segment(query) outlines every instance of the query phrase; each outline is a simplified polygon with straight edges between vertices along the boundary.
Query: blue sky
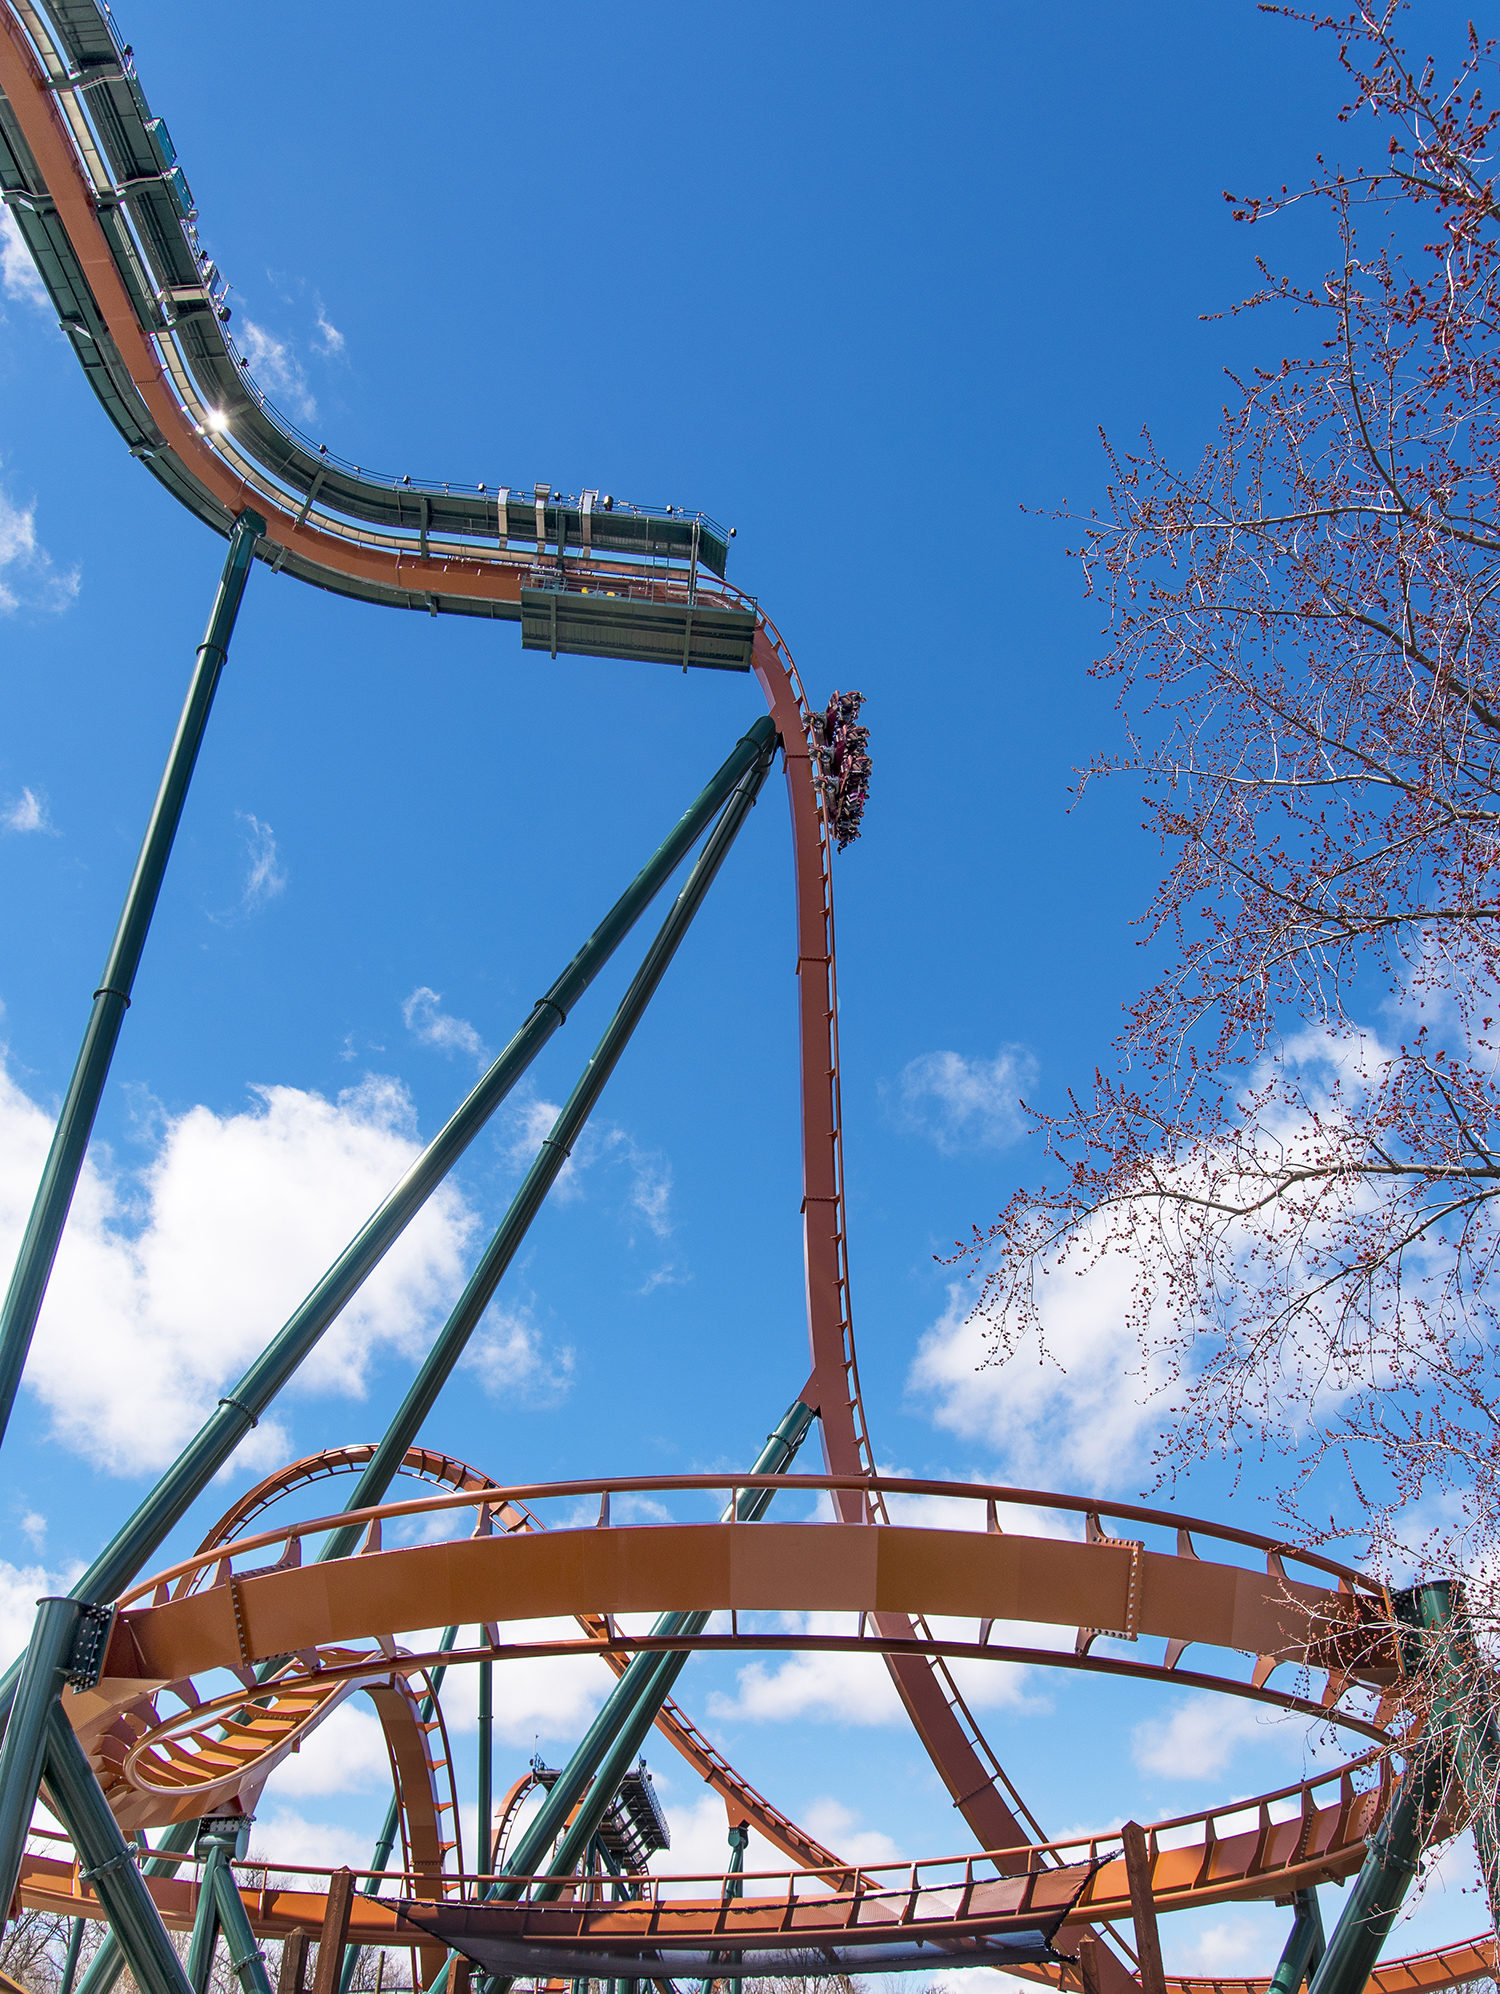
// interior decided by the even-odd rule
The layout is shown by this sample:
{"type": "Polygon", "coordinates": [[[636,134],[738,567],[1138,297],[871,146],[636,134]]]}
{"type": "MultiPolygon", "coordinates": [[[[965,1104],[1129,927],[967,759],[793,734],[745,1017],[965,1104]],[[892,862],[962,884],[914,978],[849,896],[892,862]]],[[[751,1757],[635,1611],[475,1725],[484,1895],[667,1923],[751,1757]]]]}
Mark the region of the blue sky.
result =
{"type": "MultiPolygon", "coordinates": [[[[1240,0],[1214,5],[473,12],[440,34],[394,6],[214,10],[160,0],[120,11],[152,107],[167,118],[258,382],[301,426],[347,457],[417,474],[558,485],[702,507],[737,530],[729,571],[776,619],[813,694],[863,689],[876,771],[864,836],[836,865],[855,1330],[877,1454],[890,1468],[1134,1495],[1147,1486],[1150,1434],[1112,1292],[1060,1298],[1068,1374],[980,1375],[940,1253],[1042,1166],[1012,1107],[1086,1085],[1150,965],[1135,926],[1156,869],[1132,794],[1108,788],[1069,813],[1070,771],[1113,737],[1108,696],[1084,677],[1098,625],[1050,509],[1094,504],[1103,484],[1098,427],[1193,454],[1211,435],[1229,367],[1278,358],[1286,326],[1206,320],[1254,287],[1253,251],[1298,268],[1321,251],[1299,215],[1254,239],[1232,224],[1221,190],[1280,186],[1338,143],[1333,51],[1240,0]]],[[[752,680],[521,652],[516,626],[410,616],[341,601],[255,572],[95,1137],[93,1160],[0,1472],[0,1542],[12,1635],[35,1588],[84,1562],[509,1034],[759,707],[752,680]]],[[[572,1178],[546,1210],[424,1437],[506,1478],[715,1468],[749,1460],[804,1378],[788,830],[774,778],[610,1088],[572,1178]]],[[[22,1223],[206,613],[223,549],[124,454],[14,249],[0,291],[0,984],[6,1052],[0,1226],[22,1223]]],[[[1036,1810],[1056,1832],[1171,1814],[1296,1777],[1305,1737],[1187,1697],[1039,1675],[998,1678],[982,1721],[1036,1810]]],[[[274,1459],[378,1433],[520,1171],[546,1103],[562,1100],[634,965],[628,947],[466,1162],[401,1263],[190,1521],[198,1529],[274,1459]]],[[[933,1853],[963,1845],[955,1814],[878,1679],[696,1663],[681,1697],[755,1782],[846,1854],[933,1853]]],[[[362,1853],[385,1802],[369,1732],[352,1719],[267,1797],[282,1852],[362,1853]]],[[[1265,1970],[1285,1914],[1246,1906],[1167,1924],[1169,1967],[1265,1970]]],[[[565,1754],[596,1690],[561,1674],[510,1695],[496,1771],[502,1788],[534,1746],[565,1754]]],[[[655,1753],[684,1855],[712,1860],[721,1831],[663,1747],[655,1753]]],[[[1482,1924],[1455,1863],[1410,1926],[1414,1946],[1482,1924]]],[[[1238,1497],[1207,1469],[1183,1506],[1254,1523],[1270,1472],[1251,1464],[1238,1497]]],[[[1420,24],[1450,32],[1460,10],[1427,6],[1420,24]]]]}

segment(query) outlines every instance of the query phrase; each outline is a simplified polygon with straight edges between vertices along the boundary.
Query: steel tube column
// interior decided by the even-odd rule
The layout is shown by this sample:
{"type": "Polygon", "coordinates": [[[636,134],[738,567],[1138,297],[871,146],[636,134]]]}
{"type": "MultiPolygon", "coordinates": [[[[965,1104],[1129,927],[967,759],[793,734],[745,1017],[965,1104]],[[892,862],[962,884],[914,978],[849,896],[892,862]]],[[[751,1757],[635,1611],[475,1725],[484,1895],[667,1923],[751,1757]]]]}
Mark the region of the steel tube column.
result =
{"type": "Polygon", "coordinates": [[[1320,1907],[1315,1888],[1294,1892],[1294,1922],[1277,1966],[1271,1978],[1268,1994],[1298,1994],[1304,1981],[1316,1973],[1325,1952],[1325,1942],[1320,1907]]]}
{"type": "MultiPolygon", "coordinates": [[[[658,1685],[665,1662],[681,1668],[687,1656],[647,1652],[634,1656],[506,1863],[511,1879],[529,1875],[565,1824],[611,1746],[658,1685]]],[[[786,1473],[816,1415],[800,1400],[795,1402],[768,1440],[750,1473],[786,1473]]],[[[740,1521],[752,1522],[764,1514],[774,1490],[742,1490],[735,1508],[740,1521]]],[[[659,1635],[675,1634],[696,1621],[695,1632],[708,1620],[708,1614],[673,1613],[661,1616],[653,1631],[659,1635]]],[[[520,1894],[521,1885],[509,1880],[492,1887],[487,1896],[505,1901],[520,1894]]],[[[657,1712],[671,1685],[668,1680],[655,1700],[657,1712]]],[[[614,1796],[613,1787],[605,1795],[599,1814],[614,1796]]],[[[586,1803],[578,1818],[592,1810],[586,1803]]]]}
{"type": "MultiPolygon", "coordinates": [[[[199,1823],[194,1820],[171,1825],[164,1831],[152,1857],[142,1864],[142,1874],[148,1877],[173,1877],[196,1842],[199,1823]]],[[[115,1984],[124,1965],[123,1955],[114,1934],[107,1931],[78,1986],[76,1994],[108,1994],[115,1984]]]]}
{"type": "MultiPolygon", "coordinates": [[[[768,738],[763,752],[739,782],[580,1079],[575,1086],[392,1421],[344,1507],[353,1510],[380,1503],[520,1246],[647,1008],[761,788],[770,765],[774,740],[768,738]]],[[[361,1534],[357,1525],[331,1532],[318,1556],[323,1560],[351,1555],[361,1534]]]]}
{"type": "MultiPolygon", "coordinates": [[[[75,1595],[92,1600],[110,1600],[123,1590],[226,1461],[521,1076],[740,781],[770,753],[777,735],[772,721],[758,719],[624,895],[592,935],[472,1093],[208,1421],[77,1584],[75,1595]]],[[[0,1708],[6,1707],[8,1682],[0,1686],[0,1708]]]]}
{"type": "Polygon", "coordinates": [[[489,1870],[493,1811],[493,1662],[487,1659],[478,1664],[478,1764],[476,1820],[476,1871],[482,1874],[489,1870]]]}
{"type": "Polygon", "coordinates": [[[230,1966],[240,1984],[243,1994],[273,1994],[264,1959],[256,1942],[226,1849],[214,1876],[214,1887],[218,1919],[223,1931],[230,1966]]]}
{"type": "MultiPolygon", "coordinates": [[[[1464,1734],[1464,1688],[1447,1674],[1443,1661],[1451,1653],[1454,1637],[1447,1632],[1463,1611],[1447,1581],[1392,1595],[1397,1618],[1405,1624],[1409,1674],[1426,1674],[1433,1687],[1426,1724],[1391,1805],[1368,1844],[1367,1853],[1321,1963],[1309,1981],[1308,1994],[1362,1994],[1415,1872],[1425,1829],[1434,1823],[1464,1734]],[[1436,1645],[1440,1654],[1437,1668],[1428,1659],[1436,1645]],[[1439,1636],[1438,1643],[1420,1641],[1423,1634],[1439,1636]]],[[[1465,1630],[1460,1625],[1455,1636],[1461,1642],[1465,1630]]]]}
{"type": "MultiPolygon", "coordinates": [[[[166,1877],[175,1875],[183,1860],[191,1853],[197,1837],[199,1823],[194,1820],[171,1825],[164,1831],[152,1857],[142,1864],[142,1874],[148,1877],[166,1877]]],[[[113,1933],[106,1932],[77,1989],[77,1994],[108,1994],[115,1984],[124,1965],[123,1955],[113,1933]]]]}
{"type": "Polygon", "coordinates": [[[225,1849],[216,1838],[210,1844],[198,1882],[198,1894],[186,1970],[194,1994],[205,1994],[208,1987],[219,1929],[219,1918],[215,1885],[217,1876],[224,1863],[225,1849]]]}
{"type": "Polygon", "coordinates": [[[49,1715],[59,1698],[83,1610],[79,1602],[63,1596],[40,1599],[32,1635],[22,1660],[11,1721],[0,1749],[0,1916],[13,1902],[43,1768],[49,1715]]]}
{"type": "Polygon", "coordinates": [[[178,1956],[112,1814],[59,1699],[54,1701],[47,1723],[46,1778],[51,1797],[116,1934],[140,1994],[192,1994],[178,1956]]]}
{"type": "Polygon", "coordinates": [[[3,1440],[82,1165],[218,684],[256,544],[267,528],[259,514],[246,510],[237,518],[205,635],[101,980],[0,1316],[0,1436],[3,1440]]]}

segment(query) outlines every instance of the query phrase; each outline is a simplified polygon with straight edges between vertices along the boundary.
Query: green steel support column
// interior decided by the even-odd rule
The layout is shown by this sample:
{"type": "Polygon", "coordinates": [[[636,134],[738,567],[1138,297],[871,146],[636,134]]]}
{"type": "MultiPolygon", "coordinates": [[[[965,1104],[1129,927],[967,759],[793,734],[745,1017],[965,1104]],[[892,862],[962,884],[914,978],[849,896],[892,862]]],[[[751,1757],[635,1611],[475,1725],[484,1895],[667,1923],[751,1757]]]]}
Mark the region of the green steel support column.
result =
{"type": "Polygon", "coordinates": [[[96,1116],[227,651],[256,544],[265,531],[265,520],[247,510],[237,518],[206,632],[102,977],[0,1316],[0,1441],[4,1436],[96,1116]]]}
{"type": "Polygon", "coordinates": [[[1437,1580],[1397,1596],[1397,1609],[1405,1611],[1421,1645],[1422,1663],[1451,1718],[1453,1759],[1468,1812],[1493,1922],[1500,1916],[1500,1828],[1496,1816],[1496,1777],[1500,1767],[1500,1726],[1494,1673],[1479,1653],[1459,1585],[1437,1580]]]}
{"type": "Polygon", "coordinates": [[[1325,1943],[1320,1908],[1315,1888],[1294,1892],[1294,1923],[1271,1981],[1268,1994],[1298,1994],[1304,1981],[1316,1973],[1324,1953],[1325,1943]]]}
{"type": "Polygon", "coordinates": [[[59,1990],[59,1994],[72,1994],[85,1923],[84,1918],[72,1919],[69,1938],[59,1990]]]}
{"type": "MultiPolygon", "coordinates": [[[[163,1832],[155,1854],[142,1865],[142,1873],[149,1877],[174,1876],[181,1865],[181,1860],[191,1853],[197,1838],[199,1824],[195,1820],[171,1825],[163,1832]]],[[[77,1994],[109,1994],[124,1966],[123,1956],[114,1934],[107,1932],[77,1988],[77,1994]]]]}
{"type": "MultiPolygon", "coordinates": [[[[586,1790],[607,1750],[628,1723],[663,1663],[683,1665],[680,1655],[642,1652],[631,1661],[506,1863],[514,1878],[532,1874],[586,1790]]],[[[769,1439],[751,1473],[783,1473],[789,1465],[817,1414],[800,1401],[795,1402],[769,1439]]],[[[739,1520],[753,1521],[765,1513],[771,1491],[745,1489],[737,1500],[739,1520]]],[[[690,1623],[705,1624],[708,1616],[674,1613],[661,1616],[652,1632],[659,1636],[675,1634],[690,1623]]],[[[516,1882],[497,1884],[487,1895],[504,1900],[520,1894],[516,1882]]],[[[614,1798],[612,1788],[603,1804],[614,1798]]]]}
{"type": "MultiPolygon", "coordinates": [[[[769,743],[736,787],[582,1076],[575,1086],[397,1412],[347,1502],[351,1510],[380,1503],[520,1246],[669,966],[770,770],[771,748],[769,743]]],[[[318,1556],[324,1560],[352,1554],[361,1534],[361,1526],[348,1526],[330,1533],[318,1556]]]]}
{"type": "Polygon", "coordinates": [[[52,1799],[120,1944],[140,1994],[191,1994],[181,1963],[93,1773],[83,1749],[58,1700],[54,1701],[48,1721],[45,1776],[52,1799]]]}
{"type": "Polygon", "coordinates": [[[484,1659],[478,1666],[478,1729],[477,1842],[476,1871],[481,1874],[489,1872],[493,1803],[492,1788],[493,1768],[492,1745],[493,1717],[493,1662],[484,1659]]]}
{"type": "MultiPolygon", "coordinates": [[[[724,1892],[724,1901],[741,1897],[743,1893],[743,1882],[738,1880],[743,1870],[745,1852],[748,1846],[749,1830],[743,1823],[728,1828],[728,1841],[730,1849],[724,1892]]],[[[726,1983],[731,1994],[742,1994],[742,1980],[732,1979],[726,1983]]],[[[713,1994],[715,1980],[707,1977],[701,1984],[701,1994],[713,1994]]],[[[715,1953],[713,1963],[719,1963],[723,1956],[715,1953]]]]}
{"type": "MultiPolygon", "coordinates": [[[[397,1797],[393,1794],[383,1826],[372,1854],[370,1869],[376,1872],[382,1871],[388,1863],[398,1830],[399,1808],[397,1797]]],[[[339,1994],[351,1994],[353,1980],[362,1949],[358,1944],[346,1945],[339,1982],[339,1994]]],[[[425,1698],[420,1706],[420,1717],[423,1724],[431,1722],[435,1711],[437,1696],[446,1674],[446,1667],[438,1667],[429,1673],[433,1693],[425,1698]]],[[[382,1886],[377,1876],[372,1875],[364,1879],[358,1889],[368,1897],[377,1896],[382,1886]]],[[[459,1628],[454,1626],[445,1629],[439,1644],[440,1651],[446,1653],[454,1646],[459,1628]]]]}
{"type": "Polygon", "coordinates": [[[223,1930],[230,1967],[238,1980],[243,1994],[273,1994],[264,1958],[255,1939],[226,1850],[213,1879],[219,1920],[223,1930]]]}
{"type": "MultiPolygon", "coordinates": [[[[729,1868],[731,1878],[737,1879],[743,1870],[745,1853],[748,1845],[749,1835],[748,1826],[741,1824],[729,1829],[728,1836],[731,1849],[729,1868]]],[[[736,1880],[726,1883],[726,1898],[740,1898],[743,1894],[743,1882],[736,1880]]],[[[727,1983],[731,1994],[742,1994],[743,1984],[741,1978],[733,1978],[727,1983]]]]}
{"type": "Polygon", "coordinates": [[[198,1884],[198,1896],[186,1970],[194,1994],[206,1994],[219,1930],[219,1917],[215,1884],[218,1872],[223,1867],[225,1852],[220,1840],[211,1839],[198,1884]]]}
{"type": "Polygon", "coordinates": [[[12,1717],[0,1749],[0,1907],[10,1907],[19,1879],[24,1849],[37,1797],[46,1752],[48,1719],[59,1699],[84,1613],[81,1603],[63,1596],[40,1599],[33,1632],[22,1660],[12,1717]]]}
{"type": "MultiPolygon", "coordinates": [[[[124,1590],[247,1434],[522,1075],[748,771],[758,768],[773,751],[777,738],[773,724],[765,717],[755,722],[624,895],[595,930],[482,1080],[275,1338],[75,1586],[78,1598],[106,1602],[124,1590]]],[[[15,1670],[0,1681],[0,1713],[8,1710],[15,1670]]]]}
{"type": "MultiPolygon", "coordinates": [[[[1432,1694],[1427,1724],[1413,1761],[1408,1763],[1395,1799],[1368,1844],[1367,1853],[1321,1963],[1312,1976],[1307,1994],[1362,1994],[1416,1870],[1424,1830],[1433,1822],[1457,1755],[1463,1757],[1465,1675],[1448,1673],[1441,1658],[1452,1650],[1443,1632],[1462,1619],[1462,1606],[1449,1582],[1441,1581],[1392,1595],[1398,1619],[1411,1631],[1406,1645],[1416,1668],[1431,1674],[1432,1694]]],[[[1449,1637],[1458,1644],[1468,1637],[1462,1624],[1449,1637]]]]}
{"type": "MultiPolygon", "coordinates": [[[[593,1794],[582,1803],[553,1864],[552,1877],[561,1878],[584,1855],[604,1813],[687,1658],[686,1653],[643,1652],[634,1656],[505,1864],[511,1880],[495,1884],[485,1894],[487,1899],[511,1900],[522,1893],[516,1879],[532,1874],[593,1780],[593,1794]],[[619,1771],[611,1786],[607,1766],[619,1759],[619,1771]],[[619,1741],[627,1738],[635,1741],[622,1753],[619,1741]]],[[[787,1472],[817,1414],[798,1399],[770,1435],[750,1473],[777,1474],[787,1472]]],[[[710,1617],[707,1613],[669,1613],[659,1617],[652,1632],[659,1637],[700,1631],[710,1617]]],[[[739,1521],[753,1522],[765,1514],[774,1491],[747,1488],[737,1497],[734,1512],[739,1521]]],[[[492,1994],[505,1994],[512,1982],[507,1976],[493,1976],[488,1983],[492,1994]]],[[[536,1891],[538,1902],[557,1893],[560,1883],[536,1891]]],[[[440,1994],[447,1967],[427,1992],[440,1994]]]]}

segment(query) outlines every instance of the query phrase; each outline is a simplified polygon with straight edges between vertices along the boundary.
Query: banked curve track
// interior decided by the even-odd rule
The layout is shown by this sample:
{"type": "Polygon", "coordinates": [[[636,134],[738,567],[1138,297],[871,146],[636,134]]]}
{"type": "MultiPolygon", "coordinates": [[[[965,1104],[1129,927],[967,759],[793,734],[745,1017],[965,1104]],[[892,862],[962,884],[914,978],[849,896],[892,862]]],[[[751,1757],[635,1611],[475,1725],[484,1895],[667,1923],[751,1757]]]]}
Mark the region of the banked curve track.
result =
{"type": "MultiPolygon", "coordinates": [[[[836,1519],[891,1530],[865,1427],[852,1334],[844,1209],[830,836],[819,783],[810,712],[793,660],[768,616],[724,579],[729,537],[704,514],[616,502],[611,496],[374,475],[299,433],[259,391],[227,331],[219,272],[203,248],[187,182],[107,11],[94,0],[0,0],[0,183],[90,384],[131,451],[193,513],[223,534],[247,507],[268,523],[258,553],[272,568],[329,590],[396,607],[521,621],[525,644],[754,670],[784,745],[795,864],[803,1145],[803,1213],[812,1376],[803,1398],[818,1409],[836,1519]],[[633,620],[608,626],[609,603],[629,606],[633,620]]],[[[999,1852],[999,1867],[1024,1867],[1039,1834],[962,1699],[924,1612],[870,1601],[869,1626],[920,1737],[981,1847],[999,1852]]],[[[679,1750],[793,1860],[811,1868],[838,1867],[829,1852],[741,1781],[690,1722],[670,1706],[661,1726],[679,1750]]],[[[1381,1968],[1380,1984],[1436,1987],[1463,1949],[1381,1968]]],[[[1158,1676],[1181,1676],[1182,1641],[1170,1640],[1158,1676]]],[[[577,1602],[585,1638],[598,1642],[597,1603],[577,1602]]],[[[1129,1977],[1105,1947],[1099,1959],[1114,1983],[1129,1977]]],[[[1094,1629],[1079,1627],[1083,1663],[1094,1629]]]]}

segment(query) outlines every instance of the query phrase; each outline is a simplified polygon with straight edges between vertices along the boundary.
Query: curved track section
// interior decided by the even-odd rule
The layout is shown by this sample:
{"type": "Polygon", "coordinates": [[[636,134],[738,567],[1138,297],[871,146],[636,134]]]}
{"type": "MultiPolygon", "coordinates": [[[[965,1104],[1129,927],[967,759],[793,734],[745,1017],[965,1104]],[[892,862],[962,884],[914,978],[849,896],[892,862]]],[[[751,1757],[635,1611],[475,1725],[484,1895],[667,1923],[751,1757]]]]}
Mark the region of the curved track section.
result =
{"type": "MultiPolygon", "coordinates": [[[[755,604],[723,581],[728,538],[704,515],[562,494],[370,474],[295,431],[261,395],[227,333],[218,272],[203,248],[187,183],[107,12],[94,0],[0,0],[0,187],[27,240],[86,376],[133,453],[194,513],[223,533],[247,506],[266,516],[261,559],[318,587],[396,606],[521,621],[525,646],[561,648],[755,670],[785,745],[796,883],[804,1173],[803,1211],[813,1381],[839,1531],[875,1523],[819,1570],[823,1605],[858,1595],[861,1635],[847,1645],[883,1654],[920,1737],[967,1823],[1001,1868],[1020,1874],[1042,1860],[1039,1834],[959,1694],[944,1657],[978,1652],[1196,1682],[1327,1715],[1377,1737],[1390,1713],[1365,1722],[1342,1703],[1357,1682],[1361,1583],[1350,1574],[1313,1616],[1267,1546],[1269,1571],[1290,1621],[1252,1603],[1250,1628],[1203,1613],[1203,1574],[1188,1584],[1160,1666],[1089,1654],[1101,1631],[1133,1640],[1146,1628],[1133,1578],[1155,1554],[1089,1520],[1090,1577],[1048,1624],[1078,1623],[1075,1655],[993,1646],[985,1619],[975,1642],[935,1637],[931,1615],[964,1617],[979,1597],[960,1583],[951,1597],[890,1580],[907,1534],[889,1522],[865,1427],[854,1351],[844,1204],[830,839],[807,701],[783,639],[755,604]],[[1247,1649],[1258,1657],[1250,1684],[1179,1667],[1190,1641],[1247,1649]],[[1285,1660],[1325,1674],[1321,1704],[1266,1691],[1265,1676],[1285,1660]]],[[[152,1664],[98,1726],[99,1763],[116,1783],[162,1807],[215,1783],[182,1761],[203,1758],[209,1742],[189,1671],[158,1673],[152,1664]],[[163,1713],[175,1686],[182,1711],[163,1713]]],[[[244,1792],[357,1681],[392,1697],[421,1658],[392,1657],[389,1630],[370,1648],[338,1659],[327,1640],[309,1642],[241,1725],[221,1778],[244,1792]]],[[[240,1609],[297,1579],[292,1570],[236,1574],[227,1556],[223,1583],[178,1567],[179,1589],[125,1617],[146,1636],[143,1615],[227,1609],[243,1670],[253,1645],[240,1609]]],[[[676,1712],[668,1736],[725,1795],[751,1791],[676,1712]]],[[[631,1649],[609,1639],[607,1587],[573,1603],[586,1646],[619,1665],[631,1649]]],[[[749,1818],[798,1861],[828,1854],[762,1801],[749,1818]]],[[[223,1543],[260,1513],[241,1504],[224,1521],[223,1543]]],[[[505,1518],[496,1546],[522,1543],[532,1526],[505,1518]]],[[[1033,1598],[1005,1617],[1049,1619],[1033,1598]]],[[[721,1591],[749,1600],[740,1571],[721,1591]]],[[[1342,1806],[1344,1832],[1368,1807],[1342,1806]]],[[[215,1703],[214,1742],[231,1736],[215,1703]]],[[[1162,1605],[1160,1574],[1146,1592],[1162,1605]]]]}

